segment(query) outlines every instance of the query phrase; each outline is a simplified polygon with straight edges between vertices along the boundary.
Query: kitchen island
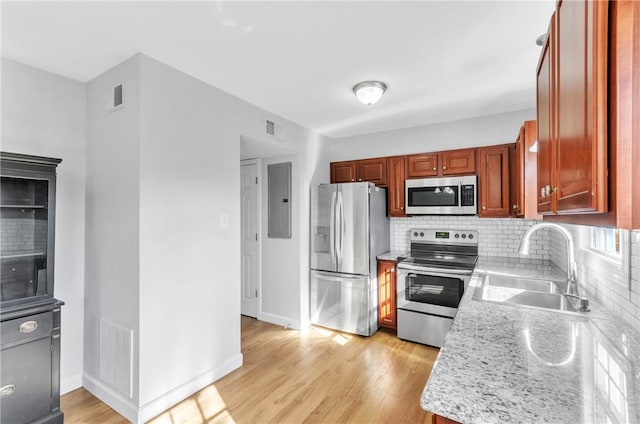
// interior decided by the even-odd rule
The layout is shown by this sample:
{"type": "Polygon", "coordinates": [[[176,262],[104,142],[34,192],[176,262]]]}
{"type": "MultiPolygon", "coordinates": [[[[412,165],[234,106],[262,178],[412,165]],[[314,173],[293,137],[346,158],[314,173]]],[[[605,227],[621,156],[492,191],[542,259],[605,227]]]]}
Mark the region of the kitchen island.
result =
{"type": "Polygon", "coordinates": [[[640,423],[640,332],[610,315],[590,297],[592,313],[563,313],[477,300],[473,296],[488,274],[566,281],[566,274],[553,264],[526,260],[486,258],[480,257],[468,289],[461,300],[456,317],[421,397],[421,408],[438,415],[466,424],[479,423],[640,423]]]}

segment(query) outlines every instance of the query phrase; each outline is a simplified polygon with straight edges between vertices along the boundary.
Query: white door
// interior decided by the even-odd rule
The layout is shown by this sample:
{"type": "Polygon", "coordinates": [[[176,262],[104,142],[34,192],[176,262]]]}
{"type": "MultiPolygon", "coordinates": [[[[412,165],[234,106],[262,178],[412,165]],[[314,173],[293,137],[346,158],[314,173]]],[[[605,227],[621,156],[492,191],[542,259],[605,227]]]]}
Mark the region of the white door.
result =
{"type": "Polygon", "coordinates": [[[259,233],[260,213],[260,189],[259,178],[260,164],[259,160],[241,161],[241,279],[241,314],[257,318],[258,314],[260,266],[260,237],[259,233]]]}

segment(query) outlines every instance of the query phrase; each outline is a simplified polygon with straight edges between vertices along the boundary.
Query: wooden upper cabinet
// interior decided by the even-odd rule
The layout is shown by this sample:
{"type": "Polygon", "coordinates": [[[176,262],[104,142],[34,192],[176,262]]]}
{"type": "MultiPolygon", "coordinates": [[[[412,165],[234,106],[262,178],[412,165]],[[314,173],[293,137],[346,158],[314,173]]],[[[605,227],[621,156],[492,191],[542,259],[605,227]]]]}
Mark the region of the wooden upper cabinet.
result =
{"type": "Polygon", "coordinates": [[[530,150],[536,142],[537,138],[536,120],[525,121],[520,130],[515,146],[513,159],[511,165],[513,176],[511,180],[512,194],[512,213],[514,216],[521,217],[528,219],[540,219],[541,217],[537,212],[539,193],[537,189],[537,154],[530,150]]]}
{"type": "Polygon", "coordinates": [[[558,212],[607,212],[606,170],[607,164],[607,82],[608,1],[560,1],[557,6],[556,21],[556,39],[557,82],[555,89],[557,108],[556,126],[557,130],[555,176],[556,208],[558,212]]]}
{"type": "Polygon", "coordinates": [[[417,178],[452,175],[472,174],[476,172],[476,149],[473,148],[469,149],[464,149],[422,154],[416,154],[407,156],[406,171],[407,178],[417,178]]]}
{"type": "Polygon", "coordinates": [[[551,176],[554,157],[552,153],[553,108],[554,109],[552,92],[553,92],[551,44],[555,36],[555,12],[551,19],[547,39],[543,47],[542,54],[537,71],[537,132],[538,136],[537,157],[537,212],[542,213],[551,213],[555,209],[552,196],[552,185],[551,176]]]}
{"type": "Polygon", "coordinates": [[[406,158],[405,156],[396,156],[388,158],[388,214],[392,217],[402,217],[406,216],[405,211],[405,182],[406,174],[405,170],[406,158]]]}
{"type": "Polygon", "coordinates": [[[482,147],[477,149],[479,169],[478,168],[479,191],[479,206],[478,215],[481,217],[507,217],[511,215],[510,188],[510,164],[509,162],[511,145],[499,145],[497,146],[482,147]]]}
{"type": "Polygon", "coordinates": [[[441,153],[442,161],[442,175],[472,174],[476,172],[476,149],[464,149],[460,150],[445,151],[441,153]]]}
{"type": "Polygon", "coordinates": [[[406,165],[406,174],[407,178],[416,178],[438,176],[439,174],[439,153],[430,153],[428,154],[416,154],[407,156],[406,165]]]}
{"type": "Polygon", "coordinates": [[[608,43],[608,18],[610,2],[589,0],[577,1],[560,1],[551,20],[548,40],[543,49],[537,72],[538,164],[538,212],[548,214],[602,213],[608,211],[607,141],[608,43]]]}
{"type": "Polygon", "coordinates": [[[342,162],[332,162],[330,165],[330,179],[331,183],[356,182],[356,161],[344,161],[342,162]]]}
{"type": "Polygon", "coordinates": [[[387,186],[387,158],[374,158],[370,159],[360,160],[356,161],[356,178],[358,182],[365,181],[372,182],[378,186],[387,186]]]}
{"type": "Polygon", "coordinates": [[[352,161],[332,162],[330,165],[330,183],[359,182],[365,181],[372,182],[379,186],[387,186],[387,158],[375,158],[352,161]]]}

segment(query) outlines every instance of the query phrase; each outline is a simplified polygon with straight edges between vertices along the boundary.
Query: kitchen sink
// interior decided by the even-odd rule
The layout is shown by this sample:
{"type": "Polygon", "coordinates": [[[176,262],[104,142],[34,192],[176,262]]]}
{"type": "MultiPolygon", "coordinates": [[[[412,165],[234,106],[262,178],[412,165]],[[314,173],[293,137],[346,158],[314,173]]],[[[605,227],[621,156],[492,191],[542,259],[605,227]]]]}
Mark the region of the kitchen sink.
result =
{"type": "Polygon", "coordinates": [[[508,288],[529,291],[548,293],[560,293],[560,290],[554,281],[525,278],[523,278],[501,275],[495,275],[491,274],[486,276],[483,285],[486,287],[491,286],[508,288]]]}
{"type": "Polygon", "coordinates": [[[484,279],[480,286],[475,289],[473,296],[473,300],[503,303],[534,308],[567,312],[575,312],[576,310],[564,295],[560,293],[559,287],[553,281],[523,278],[500,275],[488,274],[484,279]]]}

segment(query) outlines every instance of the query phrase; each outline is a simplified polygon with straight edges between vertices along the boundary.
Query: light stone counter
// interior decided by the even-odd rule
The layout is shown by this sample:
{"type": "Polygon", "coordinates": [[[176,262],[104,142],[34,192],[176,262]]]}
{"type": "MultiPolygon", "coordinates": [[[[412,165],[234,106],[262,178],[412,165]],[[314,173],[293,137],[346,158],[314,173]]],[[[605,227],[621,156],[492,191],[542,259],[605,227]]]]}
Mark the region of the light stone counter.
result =
{"type": "Polygon", "coordinates": [[[591,301],[592,313],[558,313],[472,299],[473,293],[488,273],[564,280],[567,276],[554,265],[525,263],[517,259],[495,259],[480,258],[468,290],[464,294],[456,317],[421,397],[421,405],[423,409],[465,424],[482,423],[640,423],[640,335],[638,329],[630,328],[606,313],[600,305],[591,301]]]}
{"type": "Polygon", "coordinates": [[[408,255],[408,251],[399,250],[395,250],[397,251],[391,251],[377,256],[377,260],[397,261],[397,257],[404,256],[408,255]]]}

